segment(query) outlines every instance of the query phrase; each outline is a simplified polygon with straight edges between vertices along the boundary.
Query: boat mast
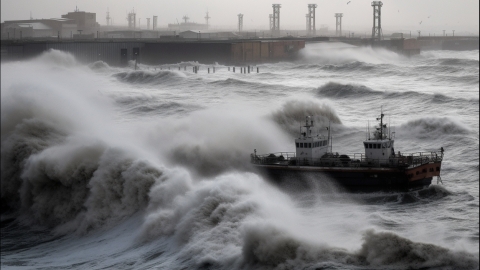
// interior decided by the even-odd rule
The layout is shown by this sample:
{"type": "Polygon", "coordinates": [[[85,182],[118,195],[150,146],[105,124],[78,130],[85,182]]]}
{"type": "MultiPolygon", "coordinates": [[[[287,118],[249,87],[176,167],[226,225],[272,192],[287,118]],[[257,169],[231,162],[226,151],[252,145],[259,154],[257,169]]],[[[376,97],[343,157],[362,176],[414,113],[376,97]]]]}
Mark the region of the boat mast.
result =
{"type": "Polygon", "coordinates": [[[330,145],[330,152],[332,152],[332,148],[333,144],[332,146],[331,133],[331,129],[330,122],[329,120],[329,125],[327,129],[328,129],[328,141],[330,145]]]}
{"type": "Polygon", "coordinates": [[[369,124],[369,120],[367,120],[367,124],[368,122],[367,127],[368,140],[370,140],[369,124]]]}
{"type": "Polygon", "coordinates": [[[383,116],[384,118],[383,110],[383,106],[381,106],[381,110],[380,125],[380,140],[383,140],[383,116]]]}

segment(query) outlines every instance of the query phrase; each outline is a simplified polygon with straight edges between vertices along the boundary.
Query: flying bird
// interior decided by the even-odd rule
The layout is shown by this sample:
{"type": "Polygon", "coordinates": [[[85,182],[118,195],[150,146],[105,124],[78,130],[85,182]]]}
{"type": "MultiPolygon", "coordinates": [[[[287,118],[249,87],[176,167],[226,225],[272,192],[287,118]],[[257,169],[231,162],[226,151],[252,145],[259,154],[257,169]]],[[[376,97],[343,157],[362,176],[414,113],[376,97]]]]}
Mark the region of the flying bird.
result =
{"type": "Polygon", "coordinates": [[[347,4],[348,4],[352,1],[348,1],[347,4]]]}
{"type": "Polygon", "coordinates": [[[421,20],[419,24],[422,24],[422,22],[421,20]]]}

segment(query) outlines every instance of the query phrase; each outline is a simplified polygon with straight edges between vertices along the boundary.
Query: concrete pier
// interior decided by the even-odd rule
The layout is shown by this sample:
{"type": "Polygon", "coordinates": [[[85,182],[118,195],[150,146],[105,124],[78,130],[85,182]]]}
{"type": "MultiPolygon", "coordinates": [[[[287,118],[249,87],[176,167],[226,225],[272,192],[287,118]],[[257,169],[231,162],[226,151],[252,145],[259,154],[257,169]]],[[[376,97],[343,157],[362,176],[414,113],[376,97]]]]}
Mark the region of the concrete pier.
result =
{"type": "Polygon", "coordinates": [[[37,56],[46,51],[53,49],[70,53],[80,61],[87,62],[103,61],[114,66],[126,66],[130,60],[136,60],[140,63],[153,65],[158,64],[171,64],[181,62],[195,61],[203,63],[216,63],[228,65],[240,65],[280,61],[294,58],[300,50],[305,47],[305,40],[258,40],[198,41],[149,41],[132,39],[128,40],[115,40],[98,39],[94,40],[64,40],[52,41],[2,40],[1,45],[1,57],[2,61],[26,59],[37,56]]]}

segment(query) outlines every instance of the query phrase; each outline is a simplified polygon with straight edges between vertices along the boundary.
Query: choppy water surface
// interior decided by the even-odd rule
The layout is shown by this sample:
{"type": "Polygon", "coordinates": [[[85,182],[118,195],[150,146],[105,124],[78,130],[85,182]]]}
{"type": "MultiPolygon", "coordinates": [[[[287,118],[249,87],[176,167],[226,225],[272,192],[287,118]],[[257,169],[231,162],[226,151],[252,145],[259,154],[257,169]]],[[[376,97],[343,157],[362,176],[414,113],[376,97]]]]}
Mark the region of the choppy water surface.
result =
{"type": "Polygon", "coordinates": [[[29,61],[5,63],[1,65],[1,265],[2,269],[360,269],[479,269],[479,51],[427,51],[408,59],[389,51],[313,44],[307,46],[298,61],[258,65],[260,73],[241,74],[228,71],[226,66],[216,65],[216,73],[206,73],[214,63],[183,63],[167,66],[111,67],[104,63],[80,63],[68,54],[54,50],[29,61]],[[379,115],[381,106],[395,130],[396,148],[404,152],[428,151],[444,147],[445,157],[442,167],[443,185],[434,183],[428,189],[406,192],[348,193],[339,188],[307,179],[310,186],[307,190],[280,188],[255,173],[249,165],[249,155],[255,148],[260,153],[295,150],[293,141],[306,114],[312,115],[319,130],[332,122],[334,152],[361,153],[367,123],[379,115]],[[195,75],[191,67],[198,64],[201,70],[195,75]]]}

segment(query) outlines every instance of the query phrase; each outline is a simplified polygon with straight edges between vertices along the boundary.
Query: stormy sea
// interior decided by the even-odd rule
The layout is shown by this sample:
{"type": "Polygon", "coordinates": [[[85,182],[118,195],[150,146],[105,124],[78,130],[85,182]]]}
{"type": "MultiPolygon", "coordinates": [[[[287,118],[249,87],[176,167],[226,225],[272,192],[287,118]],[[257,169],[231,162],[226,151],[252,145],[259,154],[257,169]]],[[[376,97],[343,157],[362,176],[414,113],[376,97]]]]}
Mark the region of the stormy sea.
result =
{"type": "Polygon", "coordinates": [[[1,63],[1,269],[479,269],[479,51],[422,51],[420,55],[406,57],[387,50],[317,43],[308,45],[294,61],[254,65],[250,73],[239,73],[240,69],[213,63],[186,62],[154,66],[131,62],[125,67],[110,66],[103,62],[85,63],[67,53],[51,50],[34,59],[1,63]],[[309,187],[281,186],[257,173],[250,164],[250,153],[294,152],[294,142],[307,115],[311,115],[317,132],[323,133],[330,123],[333,140],[333,153],[362,153],[368,124],[374,125],[382,110],[395,133],[395,150],[407,153],[445,149],[440,182],[435,178],[427,189],[400,191],[349,192],[327,180],[304,179],[309,187]],[[198,73],[192,72],[195,65],[199,67],[198,73]]]}

